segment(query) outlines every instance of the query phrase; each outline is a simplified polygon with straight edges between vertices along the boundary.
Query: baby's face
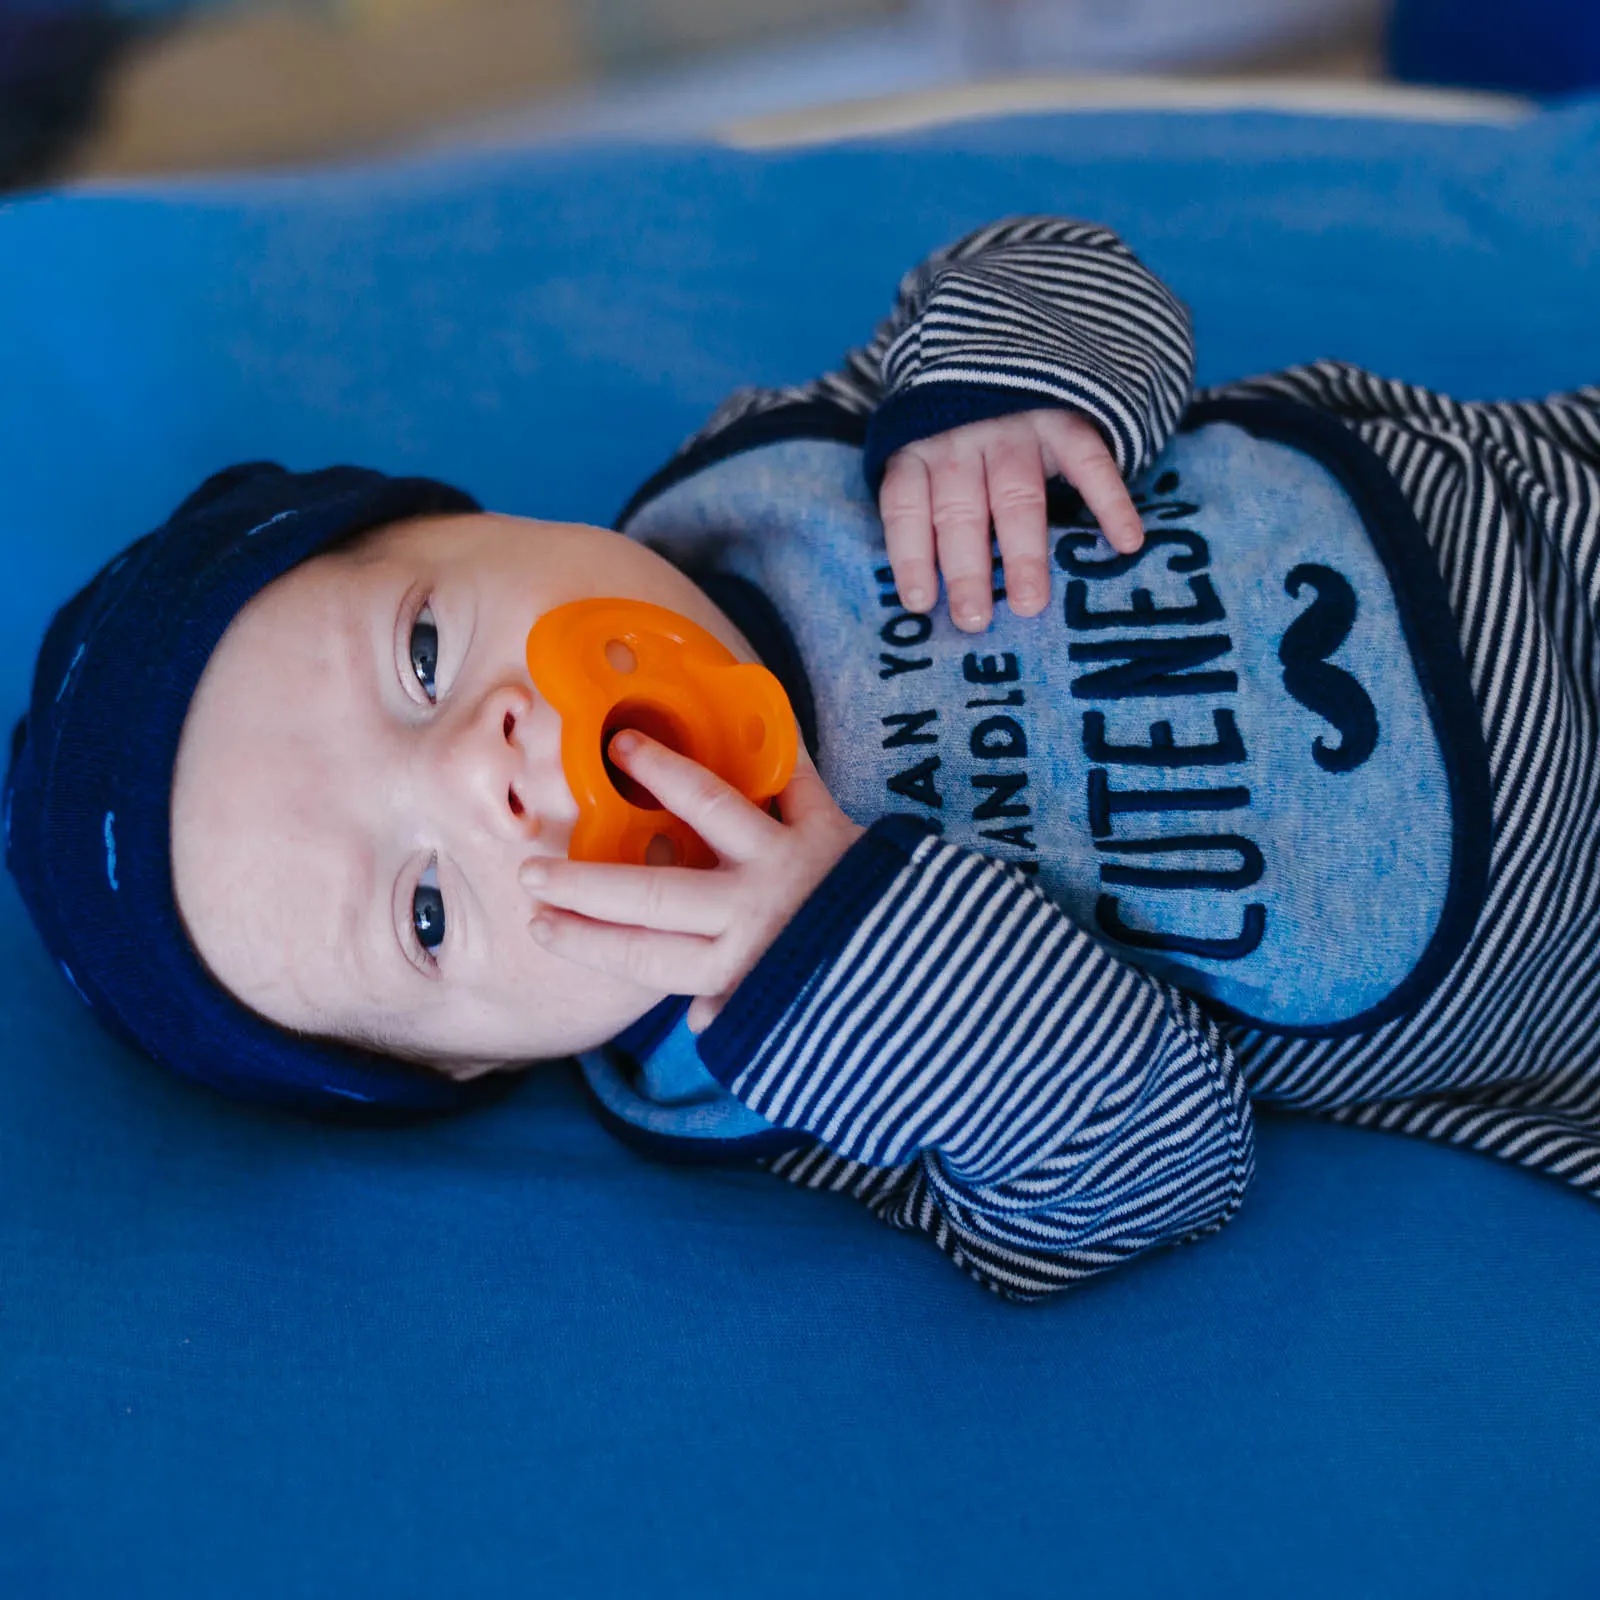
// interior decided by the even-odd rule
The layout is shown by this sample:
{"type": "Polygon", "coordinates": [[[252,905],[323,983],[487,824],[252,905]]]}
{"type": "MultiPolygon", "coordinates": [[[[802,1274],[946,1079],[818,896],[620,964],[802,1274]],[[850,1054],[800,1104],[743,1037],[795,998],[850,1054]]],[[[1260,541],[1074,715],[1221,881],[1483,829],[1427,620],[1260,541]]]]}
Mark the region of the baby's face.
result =
{"type": "Polygon", "coordinates": [[[559,718],[532,688],[523,649],[535,617],[566,601],[606,594],[653,601],[690,616],[749,661],[751,648],[695,585],[656,554],[608,530],[483,514],[407,521],[301,565],[257,595],[233,622],[208,663],[186,719],[174,776],[171,810],[174,890],[189,933],[210,971],[240,1000],[276,1024],[432,1061],[458,1076],[594,1047],[640,1016],[663,996],[562,962],[528,935],[532,906],[517,880],[520,865],[537,854],[564,855],[577,812],[559,762],[559,718]]]}

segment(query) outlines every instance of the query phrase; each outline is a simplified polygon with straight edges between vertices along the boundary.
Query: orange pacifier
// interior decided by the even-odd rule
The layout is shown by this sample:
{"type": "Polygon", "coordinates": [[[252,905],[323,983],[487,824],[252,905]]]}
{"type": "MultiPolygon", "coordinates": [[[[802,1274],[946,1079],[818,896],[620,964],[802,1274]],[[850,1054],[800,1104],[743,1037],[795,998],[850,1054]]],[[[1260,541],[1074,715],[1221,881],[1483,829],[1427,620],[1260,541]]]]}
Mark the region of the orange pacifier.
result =
{"type": "Polygon", "coordinates": [[[527,636],[526,658],[535,687],[561,717],[561,761],[580,813],[567,850],[571,859],[645,865],[652,840],[667,839],[676,865],[712,867],[717,857],[693,830],[609,760],[610,740],[622,729],[636,729],[714,772],[756,804],[764,807],[789,782],[797,757],[797,728],[778,678],[761,665],[740,662],[718,639],[688,619],[662,606],[627,599],[597,598],[563,604],[542,615],[527,636]]]}

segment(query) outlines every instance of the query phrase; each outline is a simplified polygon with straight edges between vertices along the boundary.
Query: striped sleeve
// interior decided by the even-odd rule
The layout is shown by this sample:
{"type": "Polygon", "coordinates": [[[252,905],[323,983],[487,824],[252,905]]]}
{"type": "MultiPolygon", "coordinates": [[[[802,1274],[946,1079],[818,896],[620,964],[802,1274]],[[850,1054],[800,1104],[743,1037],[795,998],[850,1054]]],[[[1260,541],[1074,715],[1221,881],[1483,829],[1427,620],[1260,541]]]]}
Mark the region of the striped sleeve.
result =
{"type": "Polygon", "coordinates": [[[1151,1248],[1212,1232],[1236,1212],[1253,1169],[1253,1128],[1240,1074],[1226,1043],[1187,996],[1115,959],[1012,868],[942,842],[913,819],[892,816],[873,825],[808,902],[699,1040],[707,1068],[738,1098],[773,1123],[809,1134],[818,1144],[776,1164],[784,1176],[813,1186],[850,1189],[890,1223],[926,1233],[966,1271],[1010,1298],[1034,1299],[1151,1248]]]}
{"type": "Polygon", "coordinates": [[[1319,408],[1351,424],[1397,422],[1439,441],[1457,439],[1474,446],[1491,445],[1521,465],[1541,474],[1550,472],[1552,449],[1591,464],[1600,464],[1600,385],[1592,385],[1537,400],[1503,401],[1462,401],[1405,381],[1385,378],[1347,362],[1323,360],[1206,389],[1196,396],[1197,400],[1253,396],[1289,398],[1319,408]]]}
{"type": "Polygon", "coordinates": [[[703,452],[717,436],[768,412],[821,403],[866,419],[865,469],[875,492],[889,458],[901,446],[974,421],[1048,405],[1074,409],[1098,424],[1124,476],[1131,476],[1158,454],[1190,398],[1194,371],[1194,343],[1187,310],[1110,229],[1051,216],[1027,216],[995,222],[936,252],[903,277],[894,306],[867,344],[849,353],[840,368],[807,384],[775,389],[747,388],[734,393],[680,453],[703,452]]]}
{"type": "Polygon", "coordinates": [[[1462,401],[1338,361],[1322,361],[1229,384],[1206,394],[1281,396],[1315,406],[1349,426],[1383,462],[1415,511],[1448,592],[1488,745],[1494,812],[1489,892],[1477,935],[1448,979],[1417,1008],[1373,1033],[1319,1040],[1236,1030],[1229,1035],[1254,1096],[1351,1124],[1450,1143],[1545,1173],[1600,1199],[1600,791],[1600,384],[1581,387],[1539,400],[1462,401]]]}

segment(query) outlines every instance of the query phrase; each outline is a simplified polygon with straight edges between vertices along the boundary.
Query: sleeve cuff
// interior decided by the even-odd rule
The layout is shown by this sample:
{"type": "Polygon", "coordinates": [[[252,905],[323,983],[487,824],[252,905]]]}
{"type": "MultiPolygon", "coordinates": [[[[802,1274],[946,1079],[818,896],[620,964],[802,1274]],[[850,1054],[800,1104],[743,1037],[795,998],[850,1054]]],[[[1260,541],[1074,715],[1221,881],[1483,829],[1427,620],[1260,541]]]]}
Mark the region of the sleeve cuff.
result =
{"type": "MultiPolygon", "coordinates": [[[[968,424],[1025,411],[1054,408],[1079,412],[1106,432],[1104,424],[1089,411],[1043,391],[951,381],[919,384],[888,397],[873,413],[867,426],[862,467],[869,490],[876,501],[888,462],[903,446],[968,424]]],[[[1108,434],[1108,446],[1118,455],[1118,440],[1108,434]]]]}
{"type": "Polygon", "coordinates": [[[843,948],[868,912],[905,868],[923,841],[938,832],[927,821],[908,815],[892,815],[875,821],[834,867],[731,996],[711,1025],[698,1036],[697,1048],[703,1064],[726,1088],[743,1069],[824,965],[843,948]]]}

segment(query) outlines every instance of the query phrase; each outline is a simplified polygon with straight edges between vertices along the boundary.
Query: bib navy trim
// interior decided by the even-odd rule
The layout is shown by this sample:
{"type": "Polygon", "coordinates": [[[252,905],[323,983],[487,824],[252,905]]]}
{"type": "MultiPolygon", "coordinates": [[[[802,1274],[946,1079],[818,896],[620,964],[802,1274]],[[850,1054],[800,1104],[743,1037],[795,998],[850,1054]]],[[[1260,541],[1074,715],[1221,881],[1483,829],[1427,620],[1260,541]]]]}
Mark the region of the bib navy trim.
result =
{"type": "MultiPolygon", "coordinates": [[[[581,1060],[577,1063],[579,1079],[601,1124],[620,1141],[653,1158],[683,1164],[747,1163],[760,1158],[774,1156],[812,1141],[806,1133],[775,1127],[731,1138],[710,1133],[678,1134],[632,1122],[604,1099],[581,1060]]],[[[598,1050],[627,1077],[638,1071],[641,1060],[656,1050],[681,1021],[689,1006],[688,997],[670,996],[598,1050]]]]}
{"type": "Polygon", "coordinates": [[[747,639],[762,663],[778,678],[790,702],[804,745],[814,761],[818,757],[819,737],[813,690],[801,655],[792,633],[773,602],[757,584],[735,574],[709,568],[687,567],[682,569],[747,639]]]}
{"type": "Polygon", "coordinates": [[[771,1158],[815,1141],[809,1135],[779,1128],[730,1139],[707,1135],[676,1135],[642,1127],[620,1116],[600,1099],[580,1065],[578,1075],[597,1119],[618,1141],[651,1158],[682,1165],[748,1164],[764,1158],[771,1158]]]}
{"type": "Polygon", "coordinates": [[[1231,423],[1254,436],[1298,449],[1324,466],[1347,493],[1361,517],[1391,586],[1403,633],[1441,754],[1451,803],[1451,860],[1449,880],[1439,922],[1415,967],[1382,1001],[1338,1023],[1298,1025],[1264,1022],[1207,995],[1205,1008],[1226,1018],[1282,1036],[1331,1037],[1369,1031],[1411,1010],[1437,987],[1470,941],[1487,895],[1493,821],[1488,753],[1481,719],[1437,561],[1408,502],[1379,458],[1343,423],[1299,402],[1262,398],[1208,400],[1190,407],[1179,427],[1186,432],[1214,422],[1231,423]]]}

